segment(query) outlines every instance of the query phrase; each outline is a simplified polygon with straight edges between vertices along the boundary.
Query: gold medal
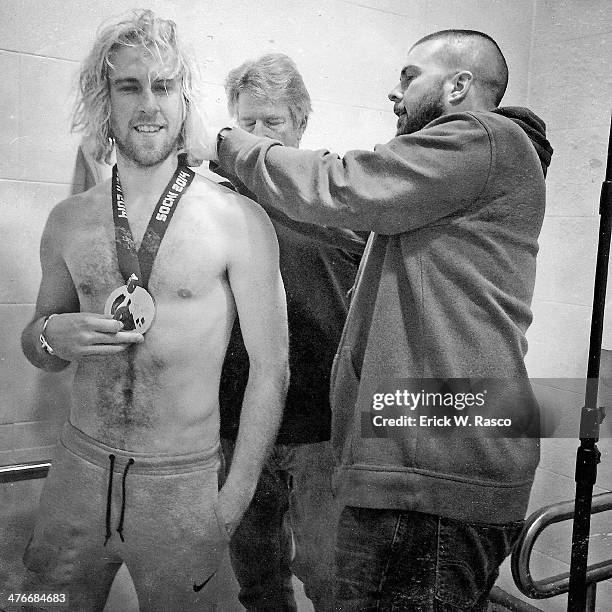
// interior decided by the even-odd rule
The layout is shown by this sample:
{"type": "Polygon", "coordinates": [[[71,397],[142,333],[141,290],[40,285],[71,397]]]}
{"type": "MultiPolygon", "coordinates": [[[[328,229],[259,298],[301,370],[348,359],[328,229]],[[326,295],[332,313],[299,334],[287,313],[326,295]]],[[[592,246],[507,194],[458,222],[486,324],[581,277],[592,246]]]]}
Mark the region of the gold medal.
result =
{"type": "Polygon", "coordinates": [[[155,316],[155,304],[151,295],[143,288],[135,283],[138,281],[136,275],[132,275],[128,281],[127,285],[122,286],[112,291],[107,300],[105,305],[104,312],[113,316],[114,319],[121,321],[124,325],[123,330],[127,331],[134,330],[143,334],[151,327],[155,316]]]}

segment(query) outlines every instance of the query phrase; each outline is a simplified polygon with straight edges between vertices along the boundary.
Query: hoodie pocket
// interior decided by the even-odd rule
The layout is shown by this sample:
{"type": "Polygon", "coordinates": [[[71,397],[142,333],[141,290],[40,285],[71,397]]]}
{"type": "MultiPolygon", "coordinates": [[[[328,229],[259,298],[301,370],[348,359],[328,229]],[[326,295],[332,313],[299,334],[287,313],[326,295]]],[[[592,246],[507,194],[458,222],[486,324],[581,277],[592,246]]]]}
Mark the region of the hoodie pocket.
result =
{"type": "Polygon", "coordinates": [[[335,357],[332,371],[330,391],[330,402],[332,410],[332,443],[336,460],[342,463],[348,463],[346,453],[349,447],[348,443],[351,436],[355,418],[356,403],[359,391],[360,381],[355,369],[352,354],[349,348],[345,347],[335,357]]]}

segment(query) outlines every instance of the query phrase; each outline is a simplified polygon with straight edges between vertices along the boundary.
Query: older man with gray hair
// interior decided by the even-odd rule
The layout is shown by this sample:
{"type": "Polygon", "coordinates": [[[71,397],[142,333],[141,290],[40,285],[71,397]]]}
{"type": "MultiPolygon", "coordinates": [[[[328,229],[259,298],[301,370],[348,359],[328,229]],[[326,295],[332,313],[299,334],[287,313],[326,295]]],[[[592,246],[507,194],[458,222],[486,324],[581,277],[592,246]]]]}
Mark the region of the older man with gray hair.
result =
{"type": "MultiPolygon", "coordinates": [[[[254,498],[231,542],[232,563],[241,587],[240,600],[248,610],[297,610],[290,575],[296,574],[304,583],[306,593],[317,611],[333,610],[334,542],[339,509],[334,502],[331,489],[333,461],[329,440],[330,434],[329,375],[348,309],[348,293],[353,284],[364,245],[364,237],[347,230],[333,229],[296,222],[276,210],[265,207],[275,227],[280,247],[280,266],[287,294],[291,376],[284,416],[274,449],[261,475],[254,498]]],[[[298,148],[311,111],[310,96],[293,61],[284,54],[269,54],[243,64],[229,73],[226,83],[229,110],[243,129],[256,135],[271,137],[290,147],[298,148]]],[[[224,366],[220,390],[221,428],[225,457],[231,462],[240,419],[241,400],[248,377],[248,360],[238,322],[234,327],[224,366]]],[[[228,177],[239,192],[255,197],[234,177],[228,177]]]]}

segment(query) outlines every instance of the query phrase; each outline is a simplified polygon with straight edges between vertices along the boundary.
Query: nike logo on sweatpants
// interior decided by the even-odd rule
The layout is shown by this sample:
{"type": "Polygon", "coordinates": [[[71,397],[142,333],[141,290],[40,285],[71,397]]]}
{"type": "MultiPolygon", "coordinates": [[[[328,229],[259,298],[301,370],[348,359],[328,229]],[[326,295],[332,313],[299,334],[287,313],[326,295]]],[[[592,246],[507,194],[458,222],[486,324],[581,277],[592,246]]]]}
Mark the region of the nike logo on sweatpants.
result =
{"type": "Polygon", "coordinates": [[[217,570],[216,570],[200,585],[193,584],[193,591],[198,592],[203,589],[206,585],[213,577],[216,573],[217,570]]]}

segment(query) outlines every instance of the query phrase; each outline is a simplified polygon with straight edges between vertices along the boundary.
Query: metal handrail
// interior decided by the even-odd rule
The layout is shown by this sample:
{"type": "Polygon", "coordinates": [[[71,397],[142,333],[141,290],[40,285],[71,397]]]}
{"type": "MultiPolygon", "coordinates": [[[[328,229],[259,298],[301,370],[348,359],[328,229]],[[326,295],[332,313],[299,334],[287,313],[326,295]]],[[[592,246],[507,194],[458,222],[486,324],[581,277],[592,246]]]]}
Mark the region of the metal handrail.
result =
{"type": "Polygon", "coordinates": [[[45,478],[51,465],[51,462],[31,462],[21,464],[2,466],[0,466],[0,484],[5,483],[34,479],[45,478]]]}
{"type": "MultiPolygon", "coordinates": [[[[536,540],[543,530],[552,524],[572,519],[574,514],[574,500],[543,507],[532,514],[526,519],[526,523],[512,555],[511,564],[513,578],[517,586],[522,593],[533,599],[544,599],[569,592],[569,583],[570,571],[540,580],[534,580],[531,574],[529,565],[532,551],[536,540]]],[[[607,579],[612,578],[612,558],[605,561],[589,565],[587,569],[586,582],[591,585],[607,579]]],[[[591,514],[598,513],[612,509],[612,491],[593,496],[592,509],[591,514]]]]}

